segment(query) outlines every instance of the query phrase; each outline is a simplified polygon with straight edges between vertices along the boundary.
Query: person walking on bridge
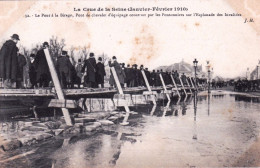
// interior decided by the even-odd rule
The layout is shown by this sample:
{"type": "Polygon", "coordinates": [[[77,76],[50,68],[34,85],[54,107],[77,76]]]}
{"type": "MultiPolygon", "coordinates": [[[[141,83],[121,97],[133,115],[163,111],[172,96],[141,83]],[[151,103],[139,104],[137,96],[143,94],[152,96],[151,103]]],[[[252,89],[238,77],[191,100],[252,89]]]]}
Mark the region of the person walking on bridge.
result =
{"type": "Polygon", "coordinates": [[[102,63],[102,59],[100,56],[98,59],[97,68],[96,77],[97,85],[99,85],[100,83],[102,89],[103,87],[104,89],[104,78],[106,75],[104,64],[102,63]]]}
{"type": "Polygon", "coordinates": [[[68,56],[67,55],[67,51],[62,51],[61,56],[60,55],[57,59],[57,62],[56,67],[58,75],[61,85],[62,88],[67,88],[68,85],[71,81],[71,67],[72,65],[70,61],[68,56]]]}
{"type": "Polygon", "coordinates": [[[23,69],[24,67],[27,63],[26,58],[22,54],[18,52],[18,59],[17,57],[18,61],[18,69],[17,73],[16,88],[19,89],[24,88],[23,84],[24,76],[23,71],[24,73],[24,69],[23,69]]]}
{"type": "Polygon", "coordinates": [[[29,69],[29,77],[31,85],[30,89],[31,87],[31,89],[35,88],[37,84],[36,79],[37,72],[36,74],[36,72],[34,63],[35,59],[35,54],[31,54],[30,56],[29,69]]]}
{"type": "Polygon", "coordinates": [[[5,89],[6,88],[12,88],[16,87],[14,86],[16,81],[17,75],[17,68],[18,62],[17,53],[18,49],[16,45],[18,42],[20,40],[18,35],[17,34],[13,34],[11,37],[11,39],[6,41],[3,45],[0,51],[0,77],[3,83],[5,89]]]}
{"type": "MultiPolygon", "coordinates": [[[[114,67],[120,83],[121,87],[124,87],[124,80],[125,76],[124,72],[121,67],[119,63],[118,64],[116,56],[113,56],[112,58],[112,62],[111,60],[108,62],[110,67],[114,67]]],[[[115,85],[115,83],[114,78],[112,73],[111,72],[110,81],[109,79],[110,86],[114,87],[115,85]]]]}
{"type": "Polygon", "coordinates": [[[49,47],[49,46],[48,42],[44,42],[42,48],[37,52],[34,63],[35,68],[36,72],[36,80],[38,84],[39,82],[39,87],[48,87],[51,80],[51,78],[49,68],[44,51],[44,49],[48,49],[49,47]]]}
{"type": "Polygon", "coordinates": [[[87,72],[86,76],[85,81],[87,84],[87,86],[92,88],[96,87],[96,73],[97,69],[96,64],[96,60],[94,56],[94,53],[90,53],[89,56],[90,56],[89,59],[85,60],[84,63],[83,67],[82,68],[82,73],[86,72],[85,71],[85,68],[87,68],[87,72]]]}

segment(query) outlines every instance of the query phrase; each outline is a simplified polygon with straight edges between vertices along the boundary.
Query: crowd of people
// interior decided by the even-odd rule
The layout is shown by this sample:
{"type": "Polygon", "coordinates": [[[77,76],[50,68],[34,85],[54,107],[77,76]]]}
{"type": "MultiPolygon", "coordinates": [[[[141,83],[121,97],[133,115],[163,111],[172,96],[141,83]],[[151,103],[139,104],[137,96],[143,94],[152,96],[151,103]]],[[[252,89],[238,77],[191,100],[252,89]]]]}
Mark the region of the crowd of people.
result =
{"type": "MultiPolygon", "coordinates": [[[[75,67],[71,62],[67,51],[61,51],[61,53],[54,62],[57,74],[62,88],[72,88],[76,85],[79,89],[83,83],[84,87],[96,88],[99,87],[104,88],[104,80],[106,75],[106,72],[102,57],[97,58],[97,62],[93,52],[89,53],[89,58],[84,60],[79,59],[75,67]]],[[[172,75],[177,84],[181,84],[179,79],[179,74],[177,70],[170,72],[163,72],[163,69],[150,71],[142,65],[138,66],[137,64],[133,64],[131,67],[129,63],[125,68],[125,63],[118,63],[116,56],[113,56],[108,62],[109,67],[114,67],[120,83],[122,87],[131,87],[146,86],[142,71],[143,69],[148,81],[151,86],[162,86],[160,75],[161,74],[166,86],[173,83],[170,75],[172,75]]],[[[26,58],[21,54],[16,46],[17,42],[20,40],[18,35],[14,34],[11,39],[6,41],[3,45],[0,52],[0,76],[4,88],[23,88],[22,82],[23,80],[23,68],[27,63],[26,58]]],[[[44,42],[36,54],[31,54],[28,62],[29,70],[29,78],[31,86],[30,88],[47,87],[51,86],[52,80],[47,60],[44,51],[44,49],[50,48],[48,42],[44,42]]],[[[192,85],[183,72],[181,79],[184,85],[192,85]]],[[[115,81],[112,73],[110,73],[109,83],[111,87],[115,87],[115,81]]]]}
{"type": "Polygon", "coordinates": [[[248,79],[243,80],[239,79],[238,81],[234,82],[234,91],[246,92],[247,91],[257,91],[259,87],[259,84],[257,80],[246,80],[248,79]]]}

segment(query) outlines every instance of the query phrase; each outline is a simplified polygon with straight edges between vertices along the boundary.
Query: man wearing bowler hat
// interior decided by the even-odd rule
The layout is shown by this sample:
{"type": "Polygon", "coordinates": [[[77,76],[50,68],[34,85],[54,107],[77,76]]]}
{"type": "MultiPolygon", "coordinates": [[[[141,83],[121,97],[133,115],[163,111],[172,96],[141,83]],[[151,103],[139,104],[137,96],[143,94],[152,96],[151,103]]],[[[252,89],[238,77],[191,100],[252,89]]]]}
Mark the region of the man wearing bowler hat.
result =
{"type": "Polygon", "coordinates": [[[49,46],[48,42],[44,42],[42,48],[37,52],[34,63],[35,69],[37,74],[36,75],[36,80],[38,84],[39,82],[39,87],[48,87],[51,79],[49,68],[44,51],[44,49],[48,48],[49,46]]]}
{"type": "Polygon", "coordinates": [[[17,53],[18,49],[16,45],[18,42],[20,40],[18,35],[17,34],[13,34],[11,37],[11,39],[6,41],[3,45],[0,51],[0,77],[1,79],[4,83],[4,88],[14,88],[17,76],[17,63],[18,65],[17,57],[17,53]]]}

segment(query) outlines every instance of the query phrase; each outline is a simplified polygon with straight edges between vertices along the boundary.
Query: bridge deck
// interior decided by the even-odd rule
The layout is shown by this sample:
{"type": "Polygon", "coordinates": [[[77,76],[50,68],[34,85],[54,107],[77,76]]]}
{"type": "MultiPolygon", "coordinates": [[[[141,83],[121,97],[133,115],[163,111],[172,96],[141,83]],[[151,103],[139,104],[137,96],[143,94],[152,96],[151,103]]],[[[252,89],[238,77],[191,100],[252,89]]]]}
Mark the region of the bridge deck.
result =
{"type": "MultiPolygon", "coordinates": [[[[0,89],[0,101],[8,100],[13,99],[20,99],[24,98],[29,99],[40,99],[47,98],[47,99],[56,97],[56,93],[52,90],[49,88],[44,88],[42,89],[0,89]]],[[[112,98],[114,95],[118,93],[117,89],[115,88],[81,88],[79,89],[63,89],[64,94],[66,99],[70,99],[89,98],[112,98]]],[[[124,94],[141,94],[144,92],[142,91],[147,91],[147,87],[133,87],[129,88],[123,88],[124,94]]],[[[156,91],[159,92],[163,90],[163,87],[151,87],[152,91],[156,91]]],[[[177,89],[171,85],[167,85],[167,90],[177,91],[177,89]]],[[[190,87],[189,87],[185,87],[185,90],[194,89],[190,87]]],[[[180,91],[183,89],[180,87],[178,87],[178,90],[180,91]]]]}

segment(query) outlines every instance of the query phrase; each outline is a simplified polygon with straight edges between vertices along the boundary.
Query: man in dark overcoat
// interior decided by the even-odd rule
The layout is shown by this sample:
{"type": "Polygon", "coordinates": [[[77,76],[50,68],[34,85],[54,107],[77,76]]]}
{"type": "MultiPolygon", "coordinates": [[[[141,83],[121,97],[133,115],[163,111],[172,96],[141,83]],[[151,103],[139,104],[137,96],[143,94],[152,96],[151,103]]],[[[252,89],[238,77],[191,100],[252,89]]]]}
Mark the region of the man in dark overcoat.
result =
{"type": "Polygon", "coordinates": [[[22,54],[18,53],[18,59],[17,57],[18,61],[18,65],[17,69],[18,67],[17,73],[16,88],[23,88],[23,83],[22,85],[23,81],[24,77],[23,78],[24,74],[23,76],[24,69],[23,71],[24,66],[27,64],[26,58],[22,54]]]}
{"type": "Polygon", "coordinates": [[[136,78],[135,80],[136,77],[134,76],[136,76],[135,73],[135,64],[133,64],[131,69],[130,67],[129,70],[129,81],[130,79],[129,87],[135,87],[136,78]]]}
{"type": "Polygon", "coordinates": [[[151,80],[150,84],[151,86],[155,86],[155,83],[156,73],[154,69],[151,73],[150,78],[150,82],[151,80]]]}
{"type": "Polygon", "coordinates": [[[171,84],[171,80],[170,75],[168,71],[166,71],[165,74],[165,85],[167,85],[171,84]]]}
{"type": "Polygon", "coordinates": [[[144,70],[143,65],[141,65],[139,70],[138,68],[138,76],[139,82],[139,86],[145,86],[145,84],[143,76],[141,71],[144,70]]]}
{"type": "Polygon", "coordinates": [[[96,81],[98,86],[100,83],[102,89],[103,87],[104,89],[104,76],[106,76],[105,68],[103,62],[102,64],[102,59],[100,56],[98,59],[98,62],[96,66],[97,67],[96,76],[96,81]]]}
{"type": "Polygon", "coordinates": [[[57,62],[56,67],[58,75],[61,85],[62,88],[67,88],[68,85],[71,81],[71,67],[72,65],[68,56],[67,55],[67,51],[62,51],[61,56],[60,55],[57,59],[57,62]]]}
{"type": "Polygon", "coordinates": [[[173,74],[173,77],[176,83],[176,84],[180,84],[179,75],[178,71],[176,69],[173,74]]]}
{"type": "Polygon", "coordinates": [[[131,77],[130,70],[131,72],[130,65],[129,63],[126,68],[124,70],[126,77],[125,81],[126,79],[125,83],[126,81],[127,87],[130,87],[131,77]]]}
{"type": "Polygon", "coordinates": [[[50,80],[51,82],[51,77],[48,64],[46,58],[44,51],[44,49],[48,48],[49,46],[48,42],[44,42],[42,48],[37,52],[34,63],[35,68],[36,72],[36,80],[38,84],[39,82],[39,87],[48,87],[49,85],[50,80]]]}
{"type": "Polygon", "coordinates": [[[0,51],[0,77],[4,83],[4,88],[10,88],[14,87],[16,81],[17,75],[17,53],[18,49],[16,46],[16,45],[18,42],[20,40],[18,35],[17,34],[13,34],[11,37],[11,39],[6,41],[3,45],[0,51]]]}
{"type": "Polygon", "coordinates": [[[133,72],[134,78],[134,87],[138,87],[140,82],[139,79],[138,69],[138,65],[136,64],[134,64],[133,72]]]}
{"type": "Polygon", "coordinates": [[[160,76],[160,72],[158,69],[155,77],[155,86],[162,86],[161,80],[159,74],[160,76]]]}
{"type": "Polygon", "coordinates": [[[85,72],[85,68],[87,68],[87,74],[85,79],[86,79],[87,86],[93,88],[96,86],[96,61],[94,55],[94,53],[90,53],[90,55],[89,59],[85,60],[84,63],[83,68],[82,66],[82,70],[83,74],[85,72]]]}
{"type": "Polygon", "coordinates": [[[185,74],[184,73],[181,75],[181,79],[183,83],[183,85],[187,85],[187,79],[186,81],[187,78],[185,74]]]}

